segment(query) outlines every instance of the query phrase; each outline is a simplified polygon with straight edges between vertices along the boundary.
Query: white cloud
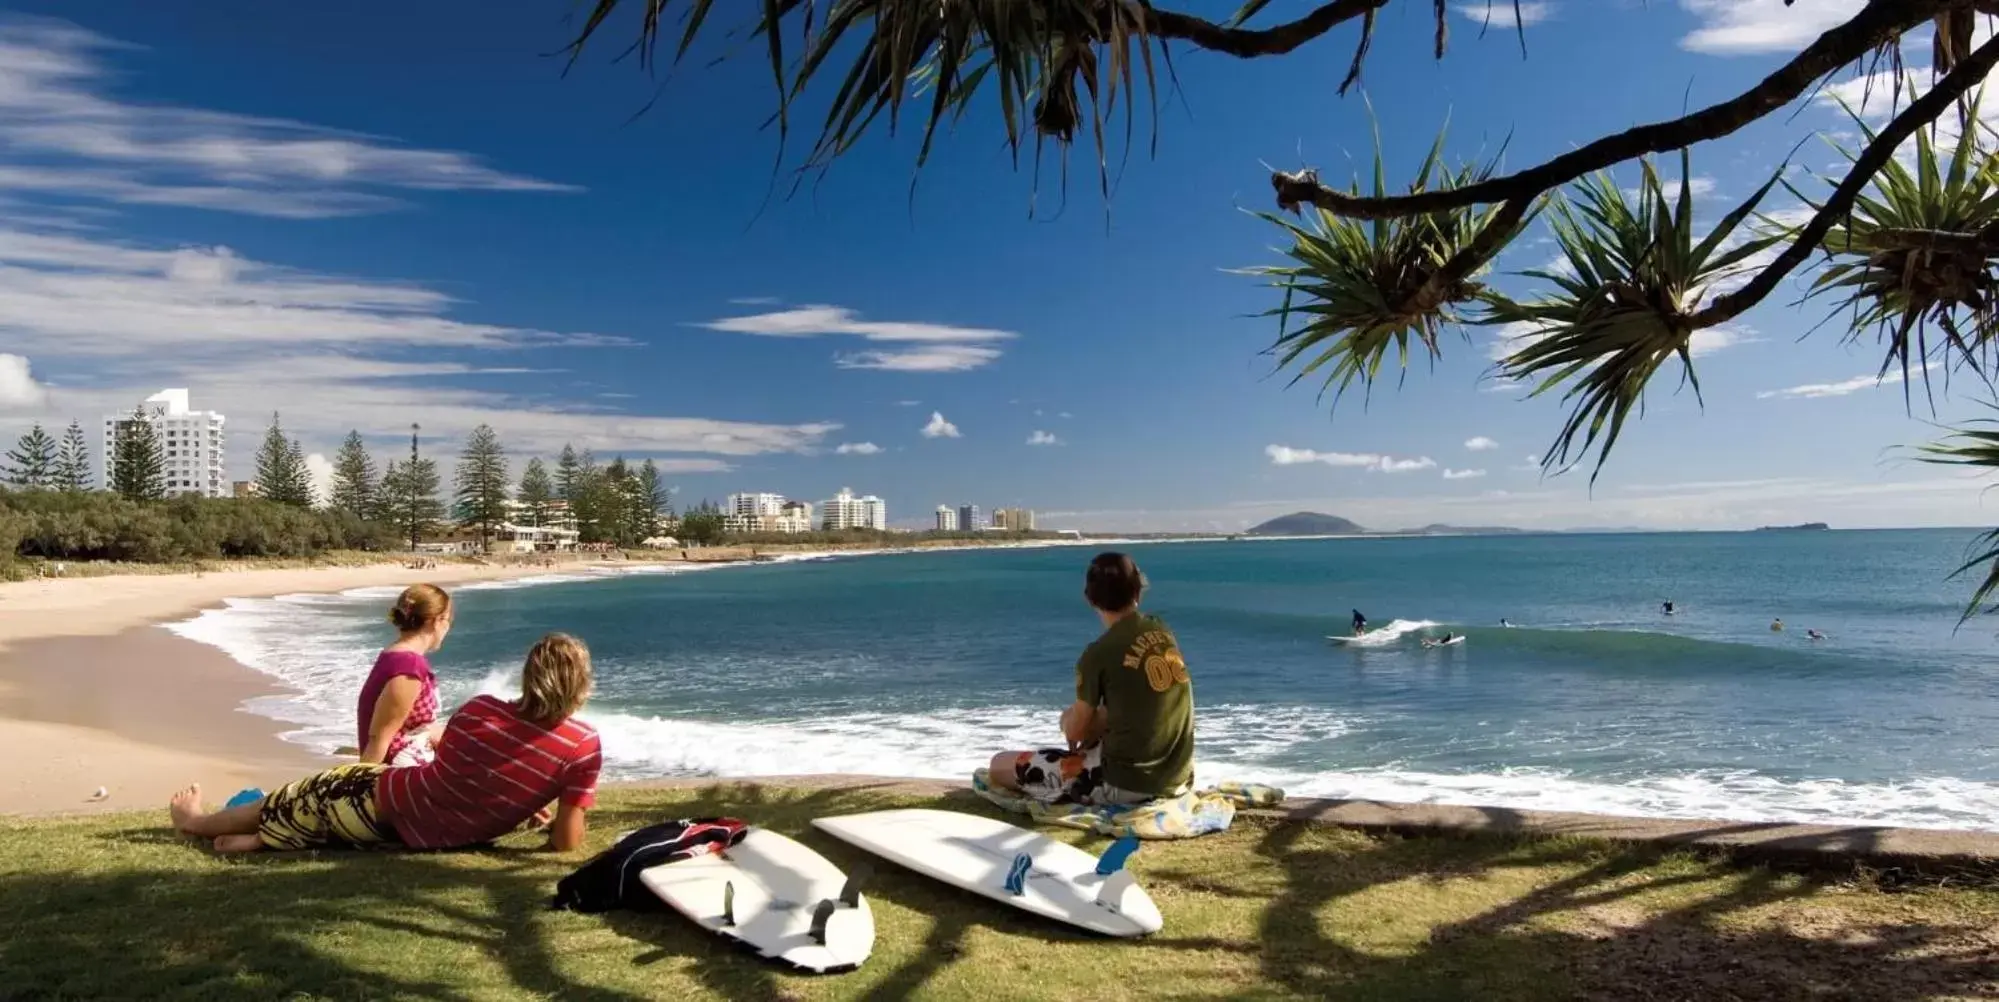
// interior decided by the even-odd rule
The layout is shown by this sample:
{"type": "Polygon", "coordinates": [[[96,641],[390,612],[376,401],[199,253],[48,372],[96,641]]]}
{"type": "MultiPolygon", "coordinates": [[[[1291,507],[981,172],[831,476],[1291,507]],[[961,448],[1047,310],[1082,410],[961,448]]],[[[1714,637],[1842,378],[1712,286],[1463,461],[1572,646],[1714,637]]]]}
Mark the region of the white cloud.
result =
{"type": "MultiPolygon", "coordinates": [[[[1515,322],[1502,325],[1495,329],[1495,340],[1489,345],[1488,354],[1493,361],[1502,362],[1521,350],[1541,340],[1548,335],[1531,323],[1515,322]]],[[[1694,332],[1689,343],[1690,354],[1695,357],[1701,357],[1741,344],[1753,341],[1752,332],[1743,327],[1703,328],[1694,332]]],[[[1496,376],[1485,389],[1491,392],[1500,392],[1517,388],[1520,381],[1496,376]]]]}
{"type": "Polygon", "coordinates": [[[1754,340],[1745,330],[1718,327],[1706,328],[1694,332],[1689,342],[1690,355],[1697,358],[1754,340]]]}
{"type": "MultiPolygon", "coordinates": [[[[1717,182],[1712,176],[1698,175],[1686,180],[1686,185],[1695,199],[1704,199],[1716,192],[1717,182]]],[[[1661,193],[1667,200],[1676,200],[1679,196],[1683,181],[1677,178],[1668,179],[1661,178],[1661,193]]],[[[1636,200],[1640,195],[1641,189],[1634,187],[1624,189],[1625,195],[1636,200]]]]}
{"type": "Polygon", "coordinates": [[[456,321],[442,315],[456,303],[445,294],[410,283],[368,280],[293,270],[245,258],[226,247],[148,248],[85,235],[40,233],[0,224],[0,316],[5,318],[10,344],[72,356],[154,351],[236,357],[258,345],[295,351],[319,346],[349,350],[379,347],[513,348],[558,345],[579,347],[630,343],[618,338],[456,321]]]}
{"type": "Polygon", "coordinates": [[[859,442],[857,443],[842,443],[834,450],[836,454],[845,455],[874,455],[883,451],[881,447],[872,442],[859,442]]]}
{"type": "Polygon", "coordinates": [[[897,406],[908,407],[915,407],[921,405],[921,400],[899,400],[895,402],[897,406]]]}
{"type": "Polygon", "coordinates": [[[1002,355],[999,349],[976,345],[937,345],[904,350],[885,351],[877,350],[836,355],[835,363],[839,368],[911,372],[948,372],[967,371],[987,364],[1002,355]]]}
{"type": "Polygon", "coordinates": [[[1447,468],[1442,471],[1442,478],[1446,480],[1455,480],[1481,478],[1486,475],[1486,471],[1482,469],[1474,469],[1456,470],[1447,468]]]}
{"type": "Polygon", "coordinates": [[[1682,47],[1697,52],[1727,55],[1768,52],[1795,52],[1826,31],[1852,18],[1864,5],[1865,0],[1814,0],[1794,5],[1782,0],[1681,0],[1681,5],[1699,20],[1702,26],[1681,40],[1682,47]]]}
{"type": "Polygon", "coordinates": [[[1031,446],[1054,446],[1062,444],[1058,436],[1050,432],[1039,430],[1034,430],[1025,443],[1031,446]]]}
{"type": "Polygon", "coordinates": [[[305,458],[306,469],[316,503],[323,502],[331,497],[334,473],[333,463],[322,453],[309,453],[305,458]]]}
{"type": "Polygon", "coordinates": [[[572,186],[499,171],[462,152],[404,147],[390,140],[293,121],[196,108],[129,102],[113,94],[114,73],[102,57],[126,47],[108,38],[63,21],[14,17],[0,20],[0,144],[15,155],[35,158],[0,169],[0,189],[46,192],[121,203],[188,206],[281,217],[308,218],[382,211],[402,204],[398,199],[369,189],[525,191],[572,191],[572,186]]]}
{"type": "Polygon", "coordinates": [[[922,347],[864,351],[836,356],[836,362],[841,368],[918,372],[953,372],[979,368],[1002,355],[996,344],[1019,336],[1009,331],[918,322],[864,321],[850,308],[824,305],[808,305],[767,313],[717,319],[697,325],[707,329],[769,337],[806,338],[827,335],[848,335],[874,342],[915,343],[922,347]]]}
{"type": "Polygon", "coordinates": [[[754,306],[765,305],[776,305],[782,301],[777,297],[767,296],[749,296],[745,297],[733,297],[727,300],[729,304],[754,306]]]}
{"type": "Polygon", "coordinates": [[[1488,356],[1494,361],[1504,361],[1511,355],[1546,336],[1538,325],[1526,322],[1510,322],[1494,328],[1494,340],[1488,350],[1488,356]]]}
{"type": "Polygon", "coordinates": [[[1265,452],[1273,464],[1281,466],[1314,463],[1343,468],[1357,468],[1389,473],[1411,472],[1436,467],[1434,460],[1427,456],[1408,458],[1375,453],[1321,452],[1273,444],[1266,446],[1265,452]]]}
{"type": "MultiPolygon", "coordinates": [[[[80,373],[32,400],[51,418],[85,417],[127,408],[164,385],[187,385],[201,406],[235,414],[286,413],[286,425],[314,444],[329,447],[351,427],[374,435],[419,421],[430,435],[459,436],[481,422],[494,425],[517,451],[552,451],[566,441],[604,451],[746,455],[810,450],[838,424],[764,424],[685,417],[595,413],[491,389],[497,377],[548,371],[547,364],[519,364],[516,352],[553,346],[576,350],[634,346],[620,338],[457,321],[445,315],[456,303],[443,293],[411,283],[352,278],[284,268],[214,247],[150,248],[86,234],[29,232],[0,220],[0,319],[7,345],[35,359],[40,370],[80,373]],[[423,356],[440,350],[508,353],[507,364],[485,364],[423,356]]],[[[722,461],[685,458],[666,468],[689,472],[724,467],[722,461]]]]}
{"type": "Polygon", "coordinates": [[[1484,451],[1498,448],[1499,444],[1492,438],[1484,436],[1476,436],[1463,442],[1465,449],[1472,451],[1484,451]]]}
{"type": "Polygon", "coordinates": [[[24,356],[0,353],[0,410],[32,410],[41,408],[48,399],[48,391],[33,378],[30,360],[24,356]]]}
{"type": "Polygon", "coordinates": [[[941,412],[934,411],[929,421],[921,430],[921,435],[926,438],[960,438],[961,434],[957,426],[945,419],[941,412]]]}
{"type": "MultiPolygon", "coordinates": [[[[1880,386],[1902,384],[1905,375],[1897,368],[1878,376],[1873,374],[1856,376],[1842,381],[1828,383],[1806,384],[1775,390],[1760,391],[1755,395],[1757,399],[1811,399],[1843,396],[1880,386]]],[[[1910,367],[1912,373],[1924,373],[1935,367],[1936,363],[1918,363],[1910,367]]]]}
{"type": "Polygon", "coordinates": [[[1533,26],[1553,16],[1556,5],[1548,0],[1519,0],[1516,7],[1514,0],[1459,0],[1452,7],[1461,15],[1491,29],[1512,29],[1522,26],[1533,26]]]}

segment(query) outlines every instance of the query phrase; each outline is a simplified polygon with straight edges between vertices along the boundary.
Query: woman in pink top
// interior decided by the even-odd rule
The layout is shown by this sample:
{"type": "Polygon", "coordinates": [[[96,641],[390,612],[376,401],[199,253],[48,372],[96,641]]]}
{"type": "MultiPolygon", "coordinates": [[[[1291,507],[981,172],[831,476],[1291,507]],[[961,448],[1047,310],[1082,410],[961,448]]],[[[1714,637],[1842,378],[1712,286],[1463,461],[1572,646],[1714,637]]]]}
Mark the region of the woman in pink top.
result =
{"type": "Polygon", "coordinates": [[[426,655],[440,648],[452,625],[451,599],[443,590],[431,584],[417,584],[405,589],[388,615],[400,637],[380,653],[361,689],[357,715],[361,763],[399,766],[424,764],[433,760],[436,731],[441,730],[437,685],[426,655]]]}

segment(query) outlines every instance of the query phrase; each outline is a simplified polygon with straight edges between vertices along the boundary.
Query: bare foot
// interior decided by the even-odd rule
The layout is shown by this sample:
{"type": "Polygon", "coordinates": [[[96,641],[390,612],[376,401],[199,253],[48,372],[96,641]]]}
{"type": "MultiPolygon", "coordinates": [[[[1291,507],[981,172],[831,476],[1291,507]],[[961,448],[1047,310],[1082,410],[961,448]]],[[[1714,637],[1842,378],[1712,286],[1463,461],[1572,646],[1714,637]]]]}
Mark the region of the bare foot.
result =
{"type": "Polygon", "coordinates": [[[259,836],[255,834],[222,835],[214,839],[213,845],[215,850],[222,853],[243,853],[261,850],[262,846],[259,836]]]}
{"type": "Polygon", "coordinates": [[[191,784],[170,799],[169,810],[173,825],[178,830],[185,830],[188,824],[206,815],[203,809],[200,784],[191,784]]]}

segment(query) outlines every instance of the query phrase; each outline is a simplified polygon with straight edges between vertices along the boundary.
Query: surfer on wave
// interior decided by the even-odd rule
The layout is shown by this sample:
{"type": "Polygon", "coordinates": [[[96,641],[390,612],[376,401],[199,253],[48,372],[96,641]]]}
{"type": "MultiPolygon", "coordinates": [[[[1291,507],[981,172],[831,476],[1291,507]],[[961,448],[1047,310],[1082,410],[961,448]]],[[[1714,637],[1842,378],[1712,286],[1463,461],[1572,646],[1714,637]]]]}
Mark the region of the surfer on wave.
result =
{"type": "Polygon", "coordinates": [[[1667,600],[1662,603],[1662,615],[1671,616],[1676,614],[1676,608],[1674,602],[1670,600],[1667,600]]]}
{"type": "Polygon", "coordinates": [[[1367,624],[1367,619],[1358,609],[1353,610],[1352,629],[1352,635],[1356,637],[1362,636],[1366,632],[1367,624]]]}

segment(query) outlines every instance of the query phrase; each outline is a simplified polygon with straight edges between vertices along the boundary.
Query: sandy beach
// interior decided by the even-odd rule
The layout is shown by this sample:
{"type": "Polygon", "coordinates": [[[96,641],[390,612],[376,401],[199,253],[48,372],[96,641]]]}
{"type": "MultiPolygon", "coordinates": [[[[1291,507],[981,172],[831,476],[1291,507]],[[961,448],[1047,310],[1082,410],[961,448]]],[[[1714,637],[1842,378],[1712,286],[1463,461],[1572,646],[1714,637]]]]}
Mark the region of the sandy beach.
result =
{"type": "Polygon", "coordinates": [[[212,571],[200,574],[138,575],[0,583],[0,761],[0,815],[122,810],[163,804],[172,791],[194,779],[217,791],[282,783],[328,761],[279,739],[280,725],[240,709],[245,700],[279,690],[269,679],[212,649],[156,627],[237,598],[428,582],[448,585],[549,573],[547,568],[448,564],[421,571],[387,562],[374,566],[212,571]]]}

